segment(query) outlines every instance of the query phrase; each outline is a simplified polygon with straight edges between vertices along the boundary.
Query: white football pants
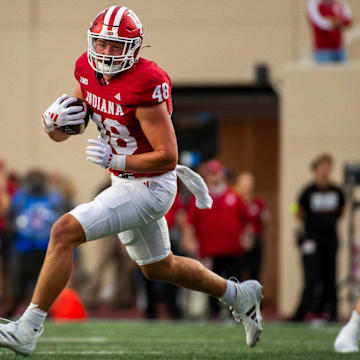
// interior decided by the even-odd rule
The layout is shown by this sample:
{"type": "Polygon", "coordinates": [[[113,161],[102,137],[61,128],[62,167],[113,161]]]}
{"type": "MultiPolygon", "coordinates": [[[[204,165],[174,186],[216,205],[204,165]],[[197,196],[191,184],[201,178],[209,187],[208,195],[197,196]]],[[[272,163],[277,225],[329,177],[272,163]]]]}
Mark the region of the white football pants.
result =
{"type": "Polygon", "coordinates": [[[130,257],[139,265],[154,263],[168,256],[170,252],[170,243],[168,227],[164,216],[173,204],[177,189],[177,178],[175,170],[156,177],[144,179],[122,179],[112,175],[112,186],[100,193],[92,202],[81,204],[70,212],[80,223],[84,230],[87,241],[94,240],[118,233],[120,240],[125,246],[130,257]]]}

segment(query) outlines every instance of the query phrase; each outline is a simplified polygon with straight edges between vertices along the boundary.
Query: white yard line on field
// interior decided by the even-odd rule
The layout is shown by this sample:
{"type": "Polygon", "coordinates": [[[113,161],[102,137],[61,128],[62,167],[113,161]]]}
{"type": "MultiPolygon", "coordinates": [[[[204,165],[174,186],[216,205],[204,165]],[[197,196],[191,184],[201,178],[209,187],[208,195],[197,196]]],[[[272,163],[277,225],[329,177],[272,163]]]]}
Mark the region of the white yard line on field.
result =
{"type": "Polygon", "coordinates": [[[82,337],[43,337],[45,338],[40,338],[39,341],[41,343],[105,343],[109,341],[107,338],[97,337],[92,337],[88,338],[82,337]]]}
{"type": "MultiPolygon", "coordinates": [[[[45,337],[39,339],[39,342],[46,343],[105,343],[111,341],[108,338],[94,337],[87,338],[83,337],[45,337]]],[[[193,339],[183,338],[160,338],[156,339],[156,342],[169,343],[173,342],[178,343],[178,342],[185,343],[207,343],[210,341],[213,343],[227,343],[230,341],[238,341],[238,337],[232,337],[234,338],[219,339],[197,338],[193,339]]],[[[128,342],[144,342],[142,343],[154,342],[154,339],[150,338],[140,338],[135,339],[127,339],[128,342]]]]}
{"type": "MultiPolygon", "coordinates": [[[[52,355],[50,356],[57,355],[133,355],[137,354],[152,355],[162,355],[163,353],[164,352],[152,351],[98,351],[62,351],[58,350],[60,351],[37,351],[33,354],[36,355],[40,355],[38,356],[47,355],[52,355]]],[[[0,352],[0,357],[4,356],[8,356],[9,352],[0,352]]]]}

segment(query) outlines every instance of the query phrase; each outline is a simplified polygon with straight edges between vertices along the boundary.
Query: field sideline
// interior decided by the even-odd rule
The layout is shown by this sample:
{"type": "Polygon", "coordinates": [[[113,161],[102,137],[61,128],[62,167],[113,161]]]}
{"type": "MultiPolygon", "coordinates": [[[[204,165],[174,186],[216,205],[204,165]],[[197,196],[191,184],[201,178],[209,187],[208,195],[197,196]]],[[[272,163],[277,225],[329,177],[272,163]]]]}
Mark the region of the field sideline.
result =
{"type": "MultiPolygon", "coordinates": [[[[70,360],[75,359],[91,360],[134,359],[194,360],[219,359],[223,360],[232,359],[296,360],[300,359],[313,360],[327,359],[359,359],[359,354],[336,354],[333,350],[333,342],[341,325],[335,325],[315,328],[307,325],[297,325],[281,323],[265,323],[261,341],[254,349],[248,349],[245,344],[243,327],[235,324],[231,323],[177,322],[111,321],[99,321],[93,320],[85,323],[75,324],[55,324],[47,321],[45,332],[39,342],[35,353],[30,359],[70,360]]],[[[0,349],[0,360],[17,358],[8,349],[0,349]]]]}

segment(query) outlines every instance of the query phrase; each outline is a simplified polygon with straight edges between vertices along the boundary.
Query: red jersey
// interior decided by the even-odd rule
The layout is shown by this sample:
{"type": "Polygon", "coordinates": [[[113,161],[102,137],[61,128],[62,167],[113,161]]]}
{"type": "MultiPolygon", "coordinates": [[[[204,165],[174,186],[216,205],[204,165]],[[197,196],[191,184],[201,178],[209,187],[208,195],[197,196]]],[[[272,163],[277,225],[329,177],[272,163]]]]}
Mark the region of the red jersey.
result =
{"type": "Polygon", "coordinates": [[[250,222],[252,223],[254,232],[255,234],[259,234],[263,232],[263,223],[264,219],[267,215],[267,209],[265,204],[263,200],[259,198],[255,198],[252,202],[248,204],[244,203],[247,208],[248,214],[249,214],[250,222]]]}
{"type": "Polygon", "coordinates": [[[177,193],[173,204],[169,211],[168,212],[165,216],[166,220],[167,220],[168,228],[171,229],[175,222],[175,216],[178,210],[184,209],[184,205],[181,197],[179,193],[177,193]]]}
{"type": "Polygon", "coordinates": [[[334,27],[326,17],[335,16],[342,18],[345,26],[350,25],[352,21],[352,16],[351,11],[348,5],[339,0],[335,0],[329,3],[327,3],[321,0],[310,0],[308,4],[308,14],[314,33],[314,44],[315,50],[323,50],[327,49],[332,50],[337,50],[342,48],[342,29],[334,27]]]}
{"type": "Polygon", "coordinates": [[[242,253],[241,239],[244,229],[249,220],[247,209],[238,195],[228,187],[221,195],[217,196],[210,194],[213,199],[213,204],[211,209],[198,209],[195,204],[195,197],[190,200],[188,211],[188,222],[194,226],[199,245],[199,253],[201,257],[209,257],[228,255],[236,255],[242,253]]]}
{"type": "MultiPolygon", "coordinates": [[[[171,82],[169,76],[156,63],[142,58],[131,68],[114,76],[107,85],[102,78],[98,79],[95,72],[88,63],[86,52],[76,61],[75,76],[80,85],[85,100],[92,113],[92,119],[96,124],[103,137],[111,147],[113,154],[122,154],[126,155],[139,154],[153,151],[152,147],[141,129],[139,121],[135,116],[136,108],[140,106],[149,106],[158,104],[165,101],[170,115],[172,113],[171,82]]],[[[147,174],[143,173],[136,173],[129,176],[141,177],[156,176],[160,173],[147,174]]],[[[110,169],[110,171],[116,175],[128,173],[110,169]]]]}

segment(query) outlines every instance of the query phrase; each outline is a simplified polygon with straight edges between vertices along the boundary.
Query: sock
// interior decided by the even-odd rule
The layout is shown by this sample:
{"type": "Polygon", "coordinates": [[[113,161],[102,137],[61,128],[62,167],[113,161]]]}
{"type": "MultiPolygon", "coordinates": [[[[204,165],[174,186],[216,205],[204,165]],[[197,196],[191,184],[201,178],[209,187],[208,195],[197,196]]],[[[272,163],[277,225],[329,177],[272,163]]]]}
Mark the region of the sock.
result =
{"type": "Polygon", "coordinates": [[[229,280],[227,280],[227,287],[225,292],[223,296],[221,297],[220,298],[221,301],[226,304],[231,306],[234,302],[236,297],[237,292],[236,289],[235,284],[233,281],[229,280]]]}
{"type": "Polygon", "coordinates": [[[354,309],[352,313],[352,314],[348,323],[350,325],[356,328],[358,332],[359,330],[360,332],[360,316],[354,309]]]}
{"type": "Polygon", "coordinates": [[[30,303],[30,304],[26,310],[21,317],[20,320],[23,323],[28,327],[32,328],[35,332],[36,331],[41,327],[47,316],[47,312],[43,311],[44,310],[39,309],[37,304],[30,303]]]}

